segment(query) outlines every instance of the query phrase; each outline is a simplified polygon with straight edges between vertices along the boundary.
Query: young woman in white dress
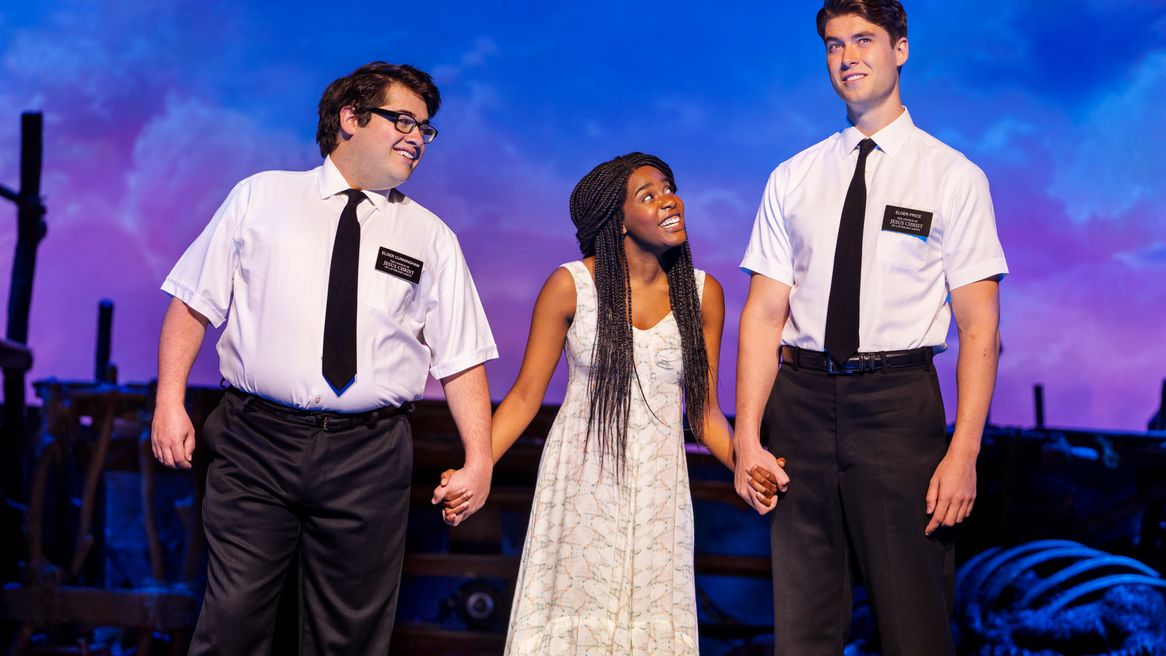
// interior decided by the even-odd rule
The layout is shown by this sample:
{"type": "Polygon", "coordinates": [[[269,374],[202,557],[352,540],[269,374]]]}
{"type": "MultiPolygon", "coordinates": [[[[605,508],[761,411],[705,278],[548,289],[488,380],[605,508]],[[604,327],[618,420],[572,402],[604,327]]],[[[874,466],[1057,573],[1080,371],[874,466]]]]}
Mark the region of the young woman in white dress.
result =
{"type": "MultiPolygon", "coordinates": [[[[717,401],[717,374],[724,313],[723,288],[713,277],[693,268],[685,227],[684,209],[669,166],[654,156],[633,152],[601,164],[585,176],[572,191],[570,209],[583,259],[563,265],[550,275],[536,301],[526,351],[519,376],[493,417],[493,454],[496,462],[531,423],[562,352],[566,350],[570,376],[562,406],[545,441],[511,614],[506,653],[513,656],[568,654],[698,654],[693,562],[693,521],[681,417],[686,409],[692,431],[719,461],[733,469],[730,427],[717,401]]],[[[770,468],[751,471],[759,511],[773,506],[776,490],[789,482],[776,458],[770,468]]],[[[446,519],[454,524],[469,499],[458,490],[445,500],[446,519]]]]}

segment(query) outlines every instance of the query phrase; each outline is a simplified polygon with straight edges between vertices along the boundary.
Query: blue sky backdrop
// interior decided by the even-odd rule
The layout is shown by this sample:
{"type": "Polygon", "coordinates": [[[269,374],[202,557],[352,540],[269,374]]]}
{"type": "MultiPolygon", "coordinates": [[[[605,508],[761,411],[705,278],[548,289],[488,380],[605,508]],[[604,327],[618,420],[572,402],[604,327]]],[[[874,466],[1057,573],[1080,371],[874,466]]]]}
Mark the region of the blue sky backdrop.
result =
{"type": "MultiPolygon", "coordinates": [[[[125,381],[154,377],[156,340],[166,299],[157,286],[236,181],[261,169],[308,169],[320,163],[314,139],[318,96],[329,82],[372,59],[414,64],[434,74],[445,100],[435,122],[442,132],[404,191],[439,214],[460,236],[503,354],[489,369],[495,400],[505,393],[519,366],[534,296],[554,266],[577,257],[566,201],[573,184],[596,163],[633,149],[659,154],[676,170],[697,265],[715,274],[726,288],[727,314],[721,385],[725,408],[732,411],[737,321],[748,281],[737,269],[765,180],[777,163],[845,126],[844,111],[826,79],[824,51],[814,28],[815,2],[387,3],[331,7],[315,2],[49,0],[0,4],[0,183],[17,186],[20,111],[45,112],[45,180],[50,232],[40,251],[30,330],[38,377],[85,378],[92,375],[97,302],[110,297],[117,305],[113,354],[125,381]]],[[[1166,3],[1161,0],[1071,0],[1055,3],[916,2],[908,2],[910,58],[902,73],[903,98],[918,125],[964,153],[987,173],[1012,274],[1002,285],[1004,353],[992,417],[997,424],[1032,424],[1031,385],[1045,383],[1049,424],[1141,430],[1156,406],[1166,367],[1166,196],[1162,110],[1166,100],[1166,3]]],[[[6,304],[15,234],[15,211],[0,203],[0,300],[6,304]]],[[[954,417],[955,337],[952,351],[939,359],[951,421],[954,417]]],[[[193,373],[196,384],[219,380],[211,339],[193,373]]],[[[561,366],[547,401],[559,400],[566,372],[561,366]]]]}

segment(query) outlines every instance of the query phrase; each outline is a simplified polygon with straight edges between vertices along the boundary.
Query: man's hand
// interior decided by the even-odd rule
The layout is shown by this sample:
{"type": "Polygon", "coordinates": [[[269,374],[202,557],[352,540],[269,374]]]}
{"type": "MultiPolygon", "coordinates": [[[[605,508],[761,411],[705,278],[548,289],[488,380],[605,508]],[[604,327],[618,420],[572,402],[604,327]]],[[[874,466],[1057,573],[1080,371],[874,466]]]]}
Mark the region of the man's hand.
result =
{"type": "Polygon", "coordinates": [[[192,423],[184,407],[180,404],[157,405],[154,414],[151,431],[151,445],[155,458],[166,467],[190,469],[192,465],[192,458],[195,446],[195,435],[192,423]]]}
{"type": "Polygon", "coordinates": [[[439,485],[435,488],[431,504],[443,503],[442,515],[445,522],[452,526],[457,526],[483,507],[489,494],[493,468],[489,465],[481,466],[468,465],[458,470],[447,470],[442,473],[439,485]]]}
{"type": "MultiPolygon", "coordinates": [[[[447,490],[443,499],[443,508],[442,512],[443,518],[447,523],[451,523],[455,519],[456,515],[468,508],[469,499],[472,498],[472,493],[464,489],[459,490],[447,490]]],[[[438,489],[446,488],[455,470],[448,469],[441,473],[438,489]]]]}
{"type": "Polygon", "coordinates": [[[779,491],[783,492],[788,489],[789,478],[784,471],[786,462],[784,458],[777,458],[776,462],[779,468],[775,472],[760,466],[756,466],[749,470],[749,485],[760,497],[766,507],[776,507],[779,491]]]}
{"type": "Polygon", "coordinates": [[[151,430],[151,445],[155,458],[166,467],[190,469],[195,445],[194,429],[184,406],[187,379],[203,339],[208,319],[177,298],[172,298],[164,316],[159,345],[159,371],[154,413],[151,430]]]}
{"type": "MultiPolygon", "coordinates": [[[[755,478],[763,477],[765,473],[771,474],[774,486],[783,493],[788,490],[789,479],[784,470],[784,460],[780,461],[758,443],[754,442],[735,453],[734,484],[737,494],[760,515],[765,515],[776,507],[777,495],[765,496],[766,486],[755,478]]],[[[748,444],[749,440],[737,440],[748,444]]]]}
{"type": "Polygon", "coordinates": [[[962,522],[970,515],[976,495],[976,458],[955,453],[949,450],[936,469],[930,481],[926,499],[926,513],[932,517],[925,529],[925,534],[929,536],[941,525],[949,527],[962,522]]]}
{"type": "Polygon", "coordinates": [[[976,494],[976,461],[995,382],[1000,347],[998,278],[994,277],[951,289],[951,303],[959,334],[960,347],[956,370],[957,390],[956,420],[948,451],[931,478],[926,498],[926,511],[931,518],[924,532],[929,536],[941,525],[950,527],[963,521],[970,515],[976,494]]]}
{"type": "Polygon", "coordinates": [[[435,505],[444,501],[449,496],[460,498],[464,495],[469,495],[460,501],[467,507],[451,516],[443,511],[443,517],[448,525],[456,526],[473,514],[483,506],[489,493],[493,468],[491,441],[491,408],[484,365],[479,364],[441,379],[451,413],[462,439],[465,452],[465,463],[461,469],[455,471],[435,489],[431,502],[435,505]]]}
{"type": "Polygon", "coordinates": [[[760,446],[759,433],[763,415],[778,375],[780,338],[789,313],[790,286],[760,274],[750,276],[749,294],[741,314],[737,362],[737,394],[736,433],[733,440],[735,461],[734,482],[737,494],[759,513],[763,515],[776,507],[776,496],[763,500],[749,483],[750,472],[758,467],[774,474],[779,487],[784,493],[790,480],[773,455],[760,446]]]}

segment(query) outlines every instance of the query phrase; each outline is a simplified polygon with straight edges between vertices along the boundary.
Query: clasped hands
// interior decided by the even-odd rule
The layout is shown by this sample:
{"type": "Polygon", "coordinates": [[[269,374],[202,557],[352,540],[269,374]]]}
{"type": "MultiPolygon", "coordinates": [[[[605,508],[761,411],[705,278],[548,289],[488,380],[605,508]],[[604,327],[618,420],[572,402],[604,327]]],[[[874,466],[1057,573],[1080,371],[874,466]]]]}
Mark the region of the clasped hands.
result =
{"type": "Polygon", "coordinates": [[[743,500],[760,515],[764,515],[775,509],[780,498],[779,491],[782,495],[788,490],[789,478],[784,469],[786,462],[785,458],[776,458],[775,462],[776,466],[774,471],[762,465],[753,465],[746,470],[747,474],[745,481],[748,487],[744,494],[740,488],[736,490],[743,500]]]}
{"type": "Polygon", "coordinates": [[[744,440],[741,449],[734,452],[734,486],[737,493],[744,501],[760,515],[764,515],[776,508],[780,495],[787,492],[790,480],[784,469],[786,462],[785,458],[778,458],[756,443],[750,444],[744,440]]]}
{"type": "Polygon", "coordinates": [[[775,509],[779,498],[779,491],[783,494],[788,490],[789,478],[784,469],[786,462],[785,458],[776,458],[777,469],[776,473],[758,464],[748,470],[749,477],[747,482],[760,504],[760,508],[748,499],[743,497],[761,516],[775,509]]]}
{"type": "Polygon", "coordinates": [[[439,485],[434,491],[431,503],[435,505],[439,503],[443,504],[443,520],[451,526],[457,526],[483,507],[489,494],[492,475],[492,467],[472,467],[468,465],[458,470],[448,469],[441,474],[439,485]]]}
{"type": "MultiPolygon", "coordinates": [[[[769,452],[761,451],[771,461],[766,463],[764,457],[745,468],[744,491],[739,483],[736,492],[762,516],[776,507],[780,493],[788,491],[789,478],[783,469],[787,461],[783,458],[774,458],[769,452]]],[[[432,504],[443,503],[442,518],[448,525],[457,526],[483,506],[485,499],[485,494],[476,494],[472,487],[464,485],[462,481],[471,479],[459,479],[458,475],[466,471],[449,469],[441,473],[439,486],[435,489],[432,504]]],[[[484,492],[489,492],[488,480],[484,492]]]]}

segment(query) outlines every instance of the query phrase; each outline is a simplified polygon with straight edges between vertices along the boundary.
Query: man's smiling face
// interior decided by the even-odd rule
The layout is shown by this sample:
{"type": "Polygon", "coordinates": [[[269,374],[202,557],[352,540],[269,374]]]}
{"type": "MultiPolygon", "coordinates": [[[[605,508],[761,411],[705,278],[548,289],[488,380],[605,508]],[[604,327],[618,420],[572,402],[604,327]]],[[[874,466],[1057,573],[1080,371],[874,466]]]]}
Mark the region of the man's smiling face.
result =
{"type": "MultiPolygon", "coordinates": [[[[426,148],[420,129],[416,128],[406,134],[398,130],[394,121],[379,115],[371,114],[364,126],[360,125],[351,109],[347,107],[341,118],[343,126],[351,135],[346,146],[351,154],[350,160],[355,167],[355,178],[363,181],[366,187],[372,189],[392,189],[408,180],[424,154],[426,148]]],[[[419,123],[427,123],[429,116],[425,102],[416,92],[399,82],[393,82],[389,87],[381,108],[412,117],[419,123]]]]}
{"type": "Polygon", "coordinates": [[[853,14],[846,14],[832,18],[826,23],[824,33],[828,70],[832,84],[852,112],[864,113],[889,101],[898,103],[898,69],[907,59],[907,39],[902,37],[895,44],[885,29],[853,14]]]}

